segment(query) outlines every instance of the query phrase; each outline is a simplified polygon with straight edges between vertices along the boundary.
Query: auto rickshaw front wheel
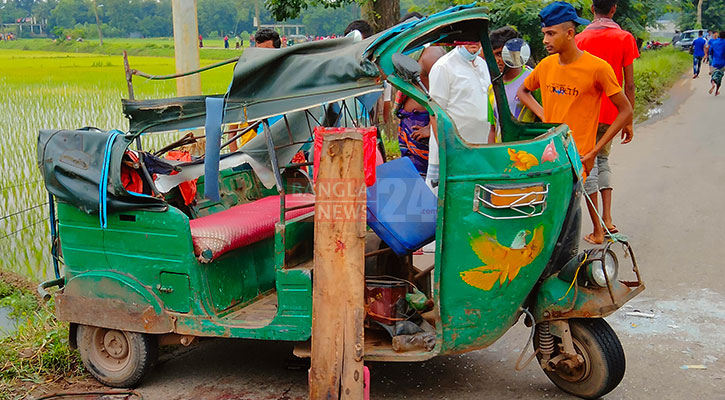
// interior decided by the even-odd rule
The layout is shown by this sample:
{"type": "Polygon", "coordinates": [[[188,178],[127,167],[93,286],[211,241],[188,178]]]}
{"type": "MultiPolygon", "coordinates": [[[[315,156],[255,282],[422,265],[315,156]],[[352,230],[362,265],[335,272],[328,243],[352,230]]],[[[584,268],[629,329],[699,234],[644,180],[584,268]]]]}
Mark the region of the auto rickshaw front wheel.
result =
{"type": "MultiPolygon", "coordinates": [[[[569,319],[569,324],[574,347],[582,362],[574,368],[568,368],[566,364],[561,362],[552,370],[542,367],[550,380],[563,391],[585,399],[598,399],[616,388],[623,378],[625,370],[625,356],[621,343],[616,334],[606,321],[600,318],[593,318],[589,319],[569,319]]],[[[538,324],[534,344],[536,349],[540,348],[542,329],[538,324]]],[[[552,359],[560,354],[560,338],[553,337],[556,344],[552,359]]],[[[540,352],[536,355],[541,363],[542,356],[540,352]]]]}
{"type": "Polygon", "coordinates": [[[155,336],[140,333],[109,329],[79,324],[76,339],[83,364],[95,379],[107,386],[119,388],[129,388],[137,386],[156,361],[158,353],[158,346],[155,336]]]}

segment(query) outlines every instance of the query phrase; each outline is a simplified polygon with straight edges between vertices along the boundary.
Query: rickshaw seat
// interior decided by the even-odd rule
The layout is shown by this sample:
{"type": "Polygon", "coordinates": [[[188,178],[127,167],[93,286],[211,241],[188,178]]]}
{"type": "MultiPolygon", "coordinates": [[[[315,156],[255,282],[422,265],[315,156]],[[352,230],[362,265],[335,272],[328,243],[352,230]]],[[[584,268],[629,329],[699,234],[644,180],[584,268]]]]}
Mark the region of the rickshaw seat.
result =
{"type": "Polygon", "coordinates": [[[410,159],[405,156],[377,166],[376,172],[376,183],[367,189],[367,222],[370,227],[395,253],[401,256],[409,254],[434,240],[436,232],[437,198],[422,178],[410,159]]]}
{"type": "MultiPolygon", "coordinates": [[[[189,221],[195,254],[201,262],[208,263],[229,251],[246,246],[273,236],[275,231],[275,224],[279,222],[280,210],[280,200],[278,195],[274,195],[252,202],[238,205],[226,210],[189,221]]],[[[310,212],[314,210],[314,194],[288,194],[285,198],[286,207],[290,208],[309,204],[309,206],[286,212],[285,219],[291,219],[310,212]]]]}

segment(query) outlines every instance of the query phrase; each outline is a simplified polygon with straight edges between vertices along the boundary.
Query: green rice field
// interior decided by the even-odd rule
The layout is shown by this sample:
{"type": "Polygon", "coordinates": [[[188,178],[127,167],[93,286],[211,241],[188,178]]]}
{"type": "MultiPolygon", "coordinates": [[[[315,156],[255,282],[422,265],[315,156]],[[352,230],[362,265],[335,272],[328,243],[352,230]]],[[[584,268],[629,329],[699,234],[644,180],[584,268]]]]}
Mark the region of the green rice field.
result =
{"type": "MultiPolygon", "coordinates": [[[[0,268],[40,280],[53,277],[50,253],[50,232],[48,218],[47,193],[44,188],[36,160],[36,146],[38,131],[42,129],[69,129],[92,126],[105,130],[116,129],[127,130],[128,125],[121,111],[121,98],[127,97],[122,57],[108,55],[0,49],[0,169],[0,268]]],[[[175,93],[175,81],[152,81],[134,77],[135,98],[152,98],[173,97],[175,93]]],[[[174,74],[174,59],[166,57],[130,57],[131,67],[153,74],[174,74]]],[[[203,93],[223,93],[231,80],[233,65],[228,65],[202,74],[203,93]]],[[[157,138],[155,143],[146,138],[147,146],[158,148],[161,138],[157,138]]],[[[201,65],[213,64],[214,60],[201,60],[201,65]]]]}

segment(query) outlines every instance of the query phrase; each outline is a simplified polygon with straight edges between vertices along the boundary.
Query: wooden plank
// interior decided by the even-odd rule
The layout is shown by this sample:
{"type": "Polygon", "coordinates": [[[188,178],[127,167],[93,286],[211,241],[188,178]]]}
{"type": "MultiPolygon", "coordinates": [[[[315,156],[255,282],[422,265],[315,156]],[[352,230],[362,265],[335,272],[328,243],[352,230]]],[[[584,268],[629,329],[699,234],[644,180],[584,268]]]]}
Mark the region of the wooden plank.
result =
{"type": "Polygon", "coordinates": [[[362,135],[352,130],[324,136],[316,188],[312,337],[311,342],[310,399],[363,399],[364,303],[364,273],[366,198],[363,169],[363,156],[362,135]]]}

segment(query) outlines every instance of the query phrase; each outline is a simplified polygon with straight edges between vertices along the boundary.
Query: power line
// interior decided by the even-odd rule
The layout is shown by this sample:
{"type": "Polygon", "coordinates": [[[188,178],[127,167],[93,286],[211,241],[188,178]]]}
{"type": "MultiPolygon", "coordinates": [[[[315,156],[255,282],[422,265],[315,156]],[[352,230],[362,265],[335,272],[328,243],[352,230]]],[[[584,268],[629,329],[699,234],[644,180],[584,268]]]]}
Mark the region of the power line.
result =
{"type": "Polygon", "coordinates": [[[44,218],[24,227],[5,235],[1,237],[0,236],[0,240],[6,239],[7,238],[13,235],[26,229],[30,228],[43,222],[49,220],[49,217],[44,218]]]}
{"type": "Polygon", "coordinates": [[[4,220],[13,216],[29,211],[43,206],[48,204],[48,202],[44,202],[46,203],[39,204],[29,208],[1,217],[0,216],[0,221],[4,220]]]}
{"type": "Polygon", "coordinates": [[[3,192],[9,189],[16,187],[29,185],[38,183],[39,182],[43,180],[41,179],[40,179],[33,181],[29,181],[1,188],[0,189],[1,192],[3,192]]]}

